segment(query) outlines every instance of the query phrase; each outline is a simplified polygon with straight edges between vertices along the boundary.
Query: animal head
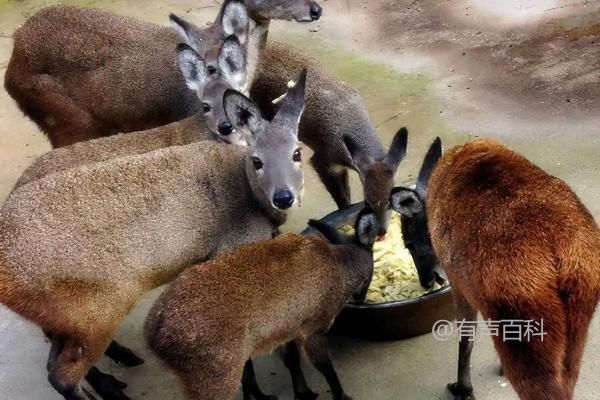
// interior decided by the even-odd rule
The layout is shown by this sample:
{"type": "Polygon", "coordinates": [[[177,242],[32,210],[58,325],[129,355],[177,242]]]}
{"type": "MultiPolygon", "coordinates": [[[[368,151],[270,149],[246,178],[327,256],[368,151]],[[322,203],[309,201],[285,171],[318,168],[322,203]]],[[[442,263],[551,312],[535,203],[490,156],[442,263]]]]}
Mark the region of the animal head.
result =
{"type": "Polygon", "coordinates": [[[371,262],[361,270],[361,278],[356,290],[353,294],[354,301],[359,303],[364,302],[373,274],[373,267],[372,256],[373,246],[379,235],[379,222],[377,216],[371,208],[365,207],[359,213],[356,219],[354,227],[354,235],[350,235],[339,231],[334,227],[321,221],[315,220],[309,220],[309,226],[314,227],[334,245],[355,245],[368,252],[370,257],[371,262]]]}
{"type": "Polygon", "coordinates": [[[437,162],[442,155],[441,140],[437,137],[430,147],[425,157],[414,189],[403,187],[397,187],[392,190],[390,197],[390,204],[395,211],[401,214],[402,232],[405,244],[412,256],[417,269],[421,285],[427,288],[431,288],[436,280],[440,284],[445,281],[445,275],[441,268],[431,242],[427,221],[426,206],[427,189],[430,176],[437,162]]]}
{"type": "Polygon", "coordinates": [[[225,90],[232,89],[245,92],[247,84],[246,63],[243,47],[235,35],[231,35],[222,44],[218,57],[219,73],[210,77],[205,62],[196,51],[186,44],[179,44],[178,49],[178,62],[188,88],[196,92],[201,102],[202,112],[208,128],[224,141],[232,144],[245,145],[249,144],[241,133],[235,130],[226,116],[223,101],[225,90]]]}
{"type": "Polygon", "coordinates": [[[294,20],[298,22],[309,22],[317,20],[321,17],[322,9],[317,2],[309,0],[246,0],[245,2],[249,12],[250,12],[255,20],[269,20],[273,19],[286,20],[294,20]]]}
{"type": "Polygon", "coordinates": [[[400,163],[406,155],[408,130],[405,128],[401,128],[394,138],[387,154],[382,159],[373,159],[371,155],[358,143],[352,137],[344,137],[344,141],[354,164],[358,170],[363,171],[361,178],[363,187],[365,203],[373,210],[378,219],[380,236],[385,235],[391,214],[389,207],[389,194],[393,186],[394,175],[400,163]]]}
{"type": "Polygon", "coordinates": [[[205,62],[208,73],[211,77],[219,72],[219,57],[223,41],[232,35],[236,37],[242,45],[246,44],[249,33],[249,23],[250,19],[244,2],[240,0],[228,0],[224,2],[220,12],[217,24],[205,29],[201,29],[190,23],[172,14],[169,16],[172,26],[186,44],[197,52],[205,62]]]}
{"type": "Polygon", "coordinates": [[[305,68],[301,73],[294,88],[290,89],[279,110],[271,122],[264,120],[261,115],[258,108],[252,101],[242,94],[233,90],[226,90],[223,101],[226,114],[235,129],[243,133],[252,145],[249,161],[251,171],[259,188],[274,208],[281,210],[287,210],[299,203],[302,195],[304,180],[302,169],[301,154],[298,138],[298,125],[304,109],[304,96],[307,72],[305,68]]]}

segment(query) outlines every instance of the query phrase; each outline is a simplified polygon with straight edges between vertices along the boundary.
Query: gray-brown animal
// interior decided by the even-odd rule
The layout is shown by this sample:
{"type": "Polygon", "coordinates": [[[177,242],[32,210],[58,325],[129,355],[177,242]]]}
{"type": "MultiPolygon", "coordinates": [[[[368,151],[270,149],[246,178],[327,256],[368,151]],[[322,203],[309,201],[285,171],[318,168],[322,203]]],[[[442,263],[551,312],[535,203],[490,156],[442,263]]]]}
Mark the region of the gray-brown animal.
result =
{"type": "MultiPolygon", "coordinates": [[[[164,125],[188,117],[201,110],[201,104],[194,93],[188,91],[177,66],[176,46],[182,40],[173,29],[139,21],[99,10],[58,5],[46,8],[31,17],[14,35],[14,49],[5,76],[5,87],[26,115],[36,122],[48,136],[54,148],[82,141],[123,132],[138,131],[164,125]]],[[[320,17],[321,9],[316,3],[306,0],[246,0],[246,4],[254,25],[247,42],[256,43],[265,39],[270,19],[294,19],[298,21],[311,21],[320,17]]],[[[239,21],[236,13],[232,23],[219,19],[228,14],[220,13],[216,23],[205,31],[211,43],[221,41],[227,36],[236,32],[235,21],[239,21]]],[[[253,50],[259,45],[250,44],[253,50]]]]}
{"type": "Polygon", "coordinates": [[[306,101],[307,111],[301,120],[299,134],[300,140],[308,145],[315,153],[310,162],[339,208],[344,208],[351,203],[348,175],[348,168],[357,171],[362,182],[364,199],[377,215],[382,236],[389,224],[389,194],[393,186],[393,180],[396,169],[406,153],[408,131],[403,127],[394,138],[389,151],[383,147],[371,122],[360,95],[356,90],[344,83],[331,77],[317,60],[289,46],[278,43],[270,43],[262,53],[257,70],[257,75],[251,89],[251,96],[257,103],[267,119],[275,114],[277,107],[271,101],[286,92],[286,83],[294,77],[294,70],[307,67],[310,78],[307,88],[306,101]]]}
{"type": "Polygon", "coordinates": [[[312,222],[331,242],[319,236],[282,235],[270,241],[241,246],[210,261],[190,268],[181,274],[160,297],[151,310],[145,324],[145,337],[150,347],[179,378],[189,399],[222,400],[231,399],[237,390],[241,376],[246,375],[251,367],[250,357],[267,353],[290,341],[295,341],[304,351],[310,360],[325,377],[332,389],[334,400],[350,399],[344,392],[334,369],[328,349],[326,333],[343,306],[353,296],[363,298],[371,280],[373,269],[372,247],[378,233],[377,220],[371,210],[364,209],[356,221],[356,237],[347,237],[329,226],[312,222]]]}
{"type": "Polygon", "coordinates": [[[242,94],[232,91],[226,93],[225,102],[232,120],[238,125],[248,124],[260,138],[251,149],[208,141],[182,146],[175,146],[144,154],[111,160],[56,173],[23,186],[12,193],[0,212],[0,301],[16,313],[40,326],[52,344],[48,362],[49,382],[68,400],[85,399],[78,383],[85,376],[104,399],[126,399],[119,382],[99,372],[93,365],[110,344],[123,319],[142,294],[171,280],[186,267],[244,243],[270,239],[285,220],[287,215],[277,206],[276,193],[288,190],[287,184],[299,188],[303,179],[300,162],[295,157],[297,146],[297,126],[303,107],[303,85],[299,84],[289,95],[290,99],[270,124],[247,112],[252,105],[242,94]],[[252,151],[262,151],[262,145],[279,154],[278,164],[266,164],[259,170],[252,159],[252,151]],[[277,168],[277,173],[265,178],[265,168],[277,168]]]}
{"type": "MultiPolygon", "coordinates": [[[[440,158],[431,176],[427,198],[427,214],[433,246],[452,285],[457,311],[457,320],[476,321],[479,310],[485,320],[496,321],[499,333],[493,340],[501,360],[504,373],[522,400],[550,399],[572,400],[588,330],[600,295],[600,231],[592,216],[571,189],[561,180],[548,174],[519,154],[492,140],[481,140],[453,148],[440,158]],[[531,321],[532,329],[519,340],[503,340],[505,332],[512,339],[510,320],[531,321]]],[[[470,359],[473,343],[465,333],[459,342],[458,381],[448,386],[457,400],[474,399],[470,375],[470,359]]],[[[423,205],[419,200],[408,204],[404,205],[420,209],[423,205]]]]}
{"type": "Polygon", "coordinates": [[[226,115],[223,100],[225,91],[239,85],[239,80],[232,77],[245,72],[244,49],[234,35],[224,40],[217,62],[222,65],[219,75],[209,79],[207,69],[203,60],[191,48],[181,47],[179,51],[179,60],[182,70],[195,70],[193,81],[189,76],[189,85],[194,87],[204,106],[204,110],[183,120],[148,130],[110,136],[81,142],[55,149],[37,158],[23,173],[15,185],[15,189],[48,174],[79,166],[135,154],[140,154],[170,146],[183,145],[203,140],[221,140],[220,138],[227,137],[230,143],[246,142],[245,137],[252,132],[241,134],[242,130],[235,132],[226,115]],[[224,123],[228,125],[228,136],[216,135],[217,129],[223,129],[224,123]]]}

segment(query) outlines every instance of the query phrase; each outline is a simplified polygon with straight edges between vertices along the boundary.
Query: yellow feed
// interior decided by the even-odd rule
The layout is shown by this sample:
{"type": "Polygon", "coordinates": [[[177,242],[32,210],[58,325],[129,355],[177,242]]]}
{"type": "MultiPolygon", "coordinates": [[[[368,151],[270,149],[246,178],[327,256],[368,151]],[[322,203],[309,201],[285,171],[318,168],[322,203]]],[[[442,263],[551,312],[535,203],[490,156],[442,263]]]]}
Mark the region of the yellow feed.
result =
{"type": "MultiPolygon", "coordinates": [[[[367,303],[379,303],[414,298],[422,296],[441,287],[439,284],[435,283],[432,289],[425,289],[420,284],[416,268],[410,252],[404,245],[401,229],[400,215],[394,212],[384,241],[376,242],[373,249],[374,254],[374,275],[366,297],[367,303]]],[[[349,227],[343,230],[350,232],[354,230],[349,227]]]]}

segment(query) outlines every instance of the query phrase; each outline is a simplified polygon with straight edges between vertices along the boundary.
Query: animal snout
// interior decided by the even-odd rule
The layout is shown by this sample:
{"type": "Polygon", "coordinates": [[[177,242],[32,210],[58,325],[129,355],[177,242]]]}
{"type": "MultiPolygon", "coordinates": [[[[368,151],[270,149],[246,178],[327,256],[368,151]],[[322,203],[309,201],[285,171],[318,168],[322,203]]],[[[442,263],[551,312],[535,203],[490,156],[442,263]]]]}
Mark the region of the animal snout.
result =
{"type": "Polygon", "coordinates": [[[321,17],[322,11],[322,9],[320,5],[315,2],[312,2],[310,5],[310,15],[312,19],[313,20],[317,20],[321,17]]]}
{"type": "Polygon", "coordinates": [[[221,134],[226,136],[231,134],[233,132],[233,128],[232,124],[228,121],[223,121],[225,122],[221,122],[218,126],[218,132],[221,134]]]}
{"type": "Polygon", "coordinates": [[[382,240],[384,239],[387,232],[387,229],[383,227],[380,227],[378,230],[378,240],[382,240]]]}
{"type": "Polygon", "coordinates": [[[283,210],[288,209],[293,205],[294,201],[294,196],[292,192],[288,190],[283,190],[276,192],[273,198],[273,204],[278,208],[283,210]]]}

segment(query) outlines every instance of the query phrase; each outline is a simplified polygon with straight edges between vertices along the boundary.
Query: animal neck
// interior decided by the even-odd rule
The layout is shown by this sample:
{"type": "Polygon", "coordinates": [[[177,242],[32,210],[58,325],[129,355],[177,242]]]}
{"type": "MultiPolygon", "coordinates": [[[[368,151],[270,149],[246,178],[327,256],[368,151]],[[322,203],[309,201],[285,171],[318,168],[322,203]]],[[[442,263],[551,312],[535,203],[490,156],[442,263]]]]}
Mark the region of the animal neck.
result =
{"type": "Polygon", "coordinates": [[[246,157],[246,174],[249,185],[254,198],[262,210],[268,217],[275,226],[280,226],[286,222],[287,218],[286,213],[278,210],[273,207],[271,202],[260,187],[258,183],[254,169],[250,160],[246,157]]]}
{"type": "Polygon", "coordinates": [[[260,55],[266,46],[268,36],[268,32],[270,24],[270,20],[260,20],[250,19],[250,31],[247,44],[247,81],[250,88],[254,80],[257,66],[260,59],[260,55]]]}

